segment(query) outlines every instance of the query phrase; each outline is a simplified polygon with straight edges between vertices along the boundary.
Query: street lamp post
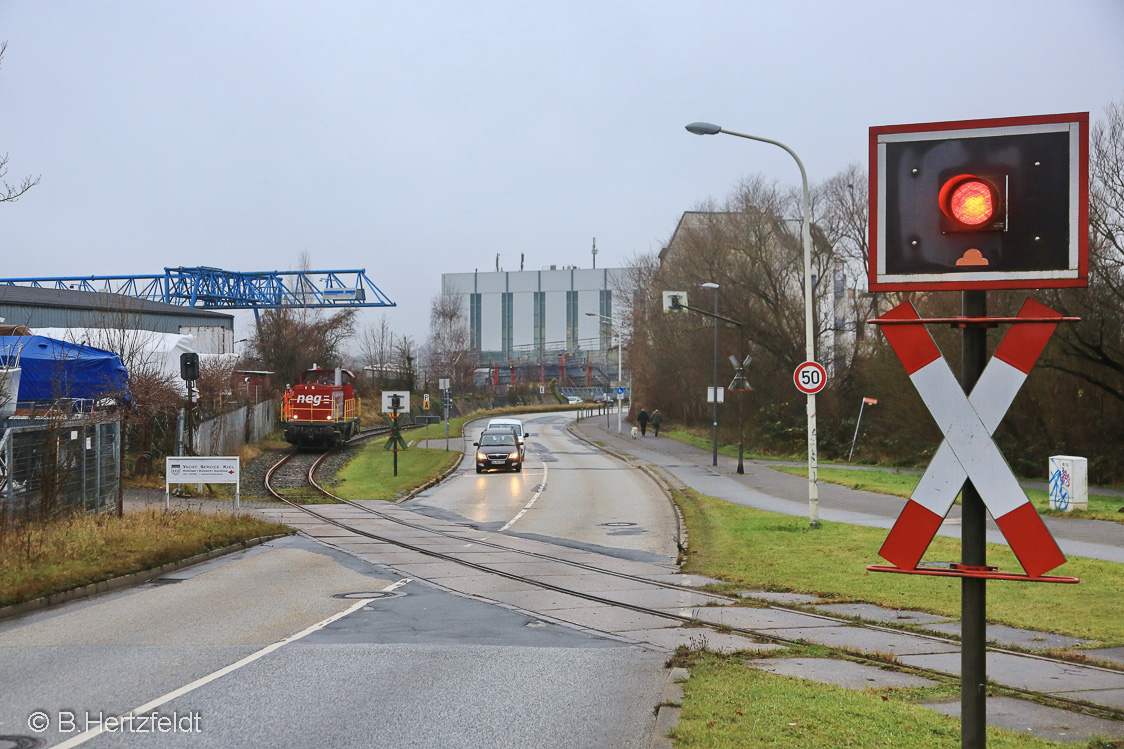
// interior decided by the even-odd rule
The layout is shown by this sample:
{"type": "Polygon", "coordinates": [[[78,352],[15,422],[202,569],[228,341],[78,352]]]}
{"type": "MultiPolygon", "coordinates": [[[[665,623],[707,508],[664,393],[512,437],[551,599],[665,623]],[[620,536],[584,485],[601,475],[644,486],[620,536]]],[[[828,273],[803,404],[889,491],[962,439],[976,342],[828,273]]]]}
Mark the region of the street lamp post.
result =
{"type": "MultiPolygon", "coordinates": [[[[616,334],[618,351],[618,387],[624,387],[619,383],[623,383],[622,355],[623,349],[623,342],[620,330],[613,318],[608,316],[597,313],[587,312],[586,316],[594,316],[599,318],[604,322],[608,322],[612,331],[616,334]]],[[[621,434],[623,429],[622,422],[622,409],[621,398],[619,395],[616,399],[618,414],[618,434],[621,434]]]]}
{"type": "MultiPolygon", "coordinates": [[[[699,135],[712,135],[721,133],[775,145],[786,151],[796,162],[801,174],[803,192],[802,199],[802,240],[804,259],[804,288],[806,361],[815,361],[815,345],[811,264],[810,209],[810,194],[805,168],[796,153],[786,145],[778,141],[728,130],[710,123],[696,122],[685,126],[689,132],[699,135]]],[[[816,413],[815,394],[807,394],[809,504],[810,525],[819,526],[818,495],[816,413]]]]}
{"type": "Polygon", "coordinates": [[[717,426],[718,387],[717,370],[718,332],[718,294],[719,284],[711,282],[701,284],[702,288],[713,289],[714,295],[715,314],[714,321],[713,377],[712,428],[712,437],[713,451],[712,466],[717,466],[718,443],[717,426]]]}

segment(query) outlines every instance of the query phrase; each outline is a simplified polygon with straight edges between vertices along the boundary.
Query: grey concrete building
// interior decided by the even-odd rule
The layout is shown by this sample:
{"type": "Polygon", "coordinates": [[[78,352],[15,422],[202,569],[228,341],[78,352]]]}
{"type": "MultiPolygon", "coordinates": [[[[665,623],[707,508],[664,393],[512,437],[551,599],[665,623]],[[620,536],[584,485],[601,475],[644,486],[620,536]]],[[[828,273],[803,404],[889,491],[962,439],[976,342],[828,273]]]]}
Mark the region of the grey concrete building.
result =
{"type": "Polygon", "coordinates": [[[234,317],[229,314],[168,304],[110,293],[3,285],[0,289],[0,317],[8,325],[24,325],[30,328],[97,328],[130,329],[193,335],[197,342],[196,350],[200,353],[232,353],[234,343],[234,317]]]}
{"type": "Polygon", "coordinates": [[[605,352],[613,345],[611,328],[597,317],[585,313],[615,317],[618,310],[620,295],[629,292],[630,277],[627,268],[580,269],[575,266],[550,267],[541,270],[456,273],[442,275],[442,293],[458,296],[469,324],[472,348],[481,352],[482,360],[501,361],[531,359],[548,352],[605,352]]]}

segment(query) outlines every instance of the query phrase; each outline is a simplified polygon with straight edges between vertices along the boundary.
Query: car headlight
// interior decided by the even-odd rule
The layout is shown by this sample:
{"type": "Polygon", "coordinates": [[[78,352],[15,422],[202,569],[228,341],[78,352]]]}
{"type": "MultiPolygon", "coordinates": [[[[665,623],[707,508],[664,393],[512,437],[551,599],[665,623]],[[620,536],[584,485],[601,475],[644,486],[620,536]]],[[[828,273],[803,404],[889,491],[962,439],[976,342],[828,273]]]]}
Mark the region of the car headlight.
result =
{"type": "Polygon", "coordinates": [[[487,455],[482,452],[478,452],[476,457],[477,461],[481,461],[482,462],[489,460],[488,459],[487,455]]]}
{"type": "Polygon", "coordinates": [[[519,459],[519,454],[518,450],[516,450],[509,455],[509,460],[515,461],[519,459]]]}

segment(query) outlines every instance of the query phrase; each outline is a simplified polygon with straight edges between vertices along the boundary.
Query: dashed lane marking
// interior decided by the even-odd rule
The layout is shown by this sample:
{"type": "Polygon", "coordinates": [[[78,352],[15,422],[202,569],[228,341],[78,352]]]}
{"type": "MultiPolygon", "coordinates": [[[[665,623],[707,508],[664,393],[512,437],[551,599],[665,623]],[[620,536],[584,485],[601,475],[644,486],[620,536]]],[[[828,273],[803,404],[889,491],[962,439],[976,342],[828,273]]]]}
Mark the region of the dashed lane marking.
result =
{"type": "Polygon", "coordinates": [[[548,467],[546,462],[543,462],[543,470],[544,472],[542,481],[531,499],[509,522],[499,529],[501,532],[507,530],[527,512],[535,503],[547,485],[547,481],[548,467]]]}

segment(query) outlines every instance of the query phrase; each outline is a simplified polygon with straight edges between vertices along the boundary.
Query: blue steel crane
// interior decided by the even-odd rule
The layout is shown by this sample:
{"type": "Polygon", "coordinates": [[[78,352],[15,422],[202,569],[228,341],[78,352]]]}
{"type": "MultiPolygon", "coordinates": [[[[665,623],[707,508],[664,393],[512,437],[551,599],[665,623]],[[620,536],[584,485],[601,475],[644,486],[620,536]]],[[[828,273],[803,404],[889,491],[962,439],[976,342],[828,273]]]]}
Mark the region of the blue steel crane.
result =
{"type": "Polygon", "coordinates": [[[144,276],[100,276],[21,278],[0,279],[0,285],[11,285],[112,293],[170,304],[209,309],[250,309],[257,310],[284,307],[326,308],[339,307],[392,307],[396,306],[366,275],[365,270],[330,270],[238,272],[206,267],[164,268],[164,275],[144,276]]]}

